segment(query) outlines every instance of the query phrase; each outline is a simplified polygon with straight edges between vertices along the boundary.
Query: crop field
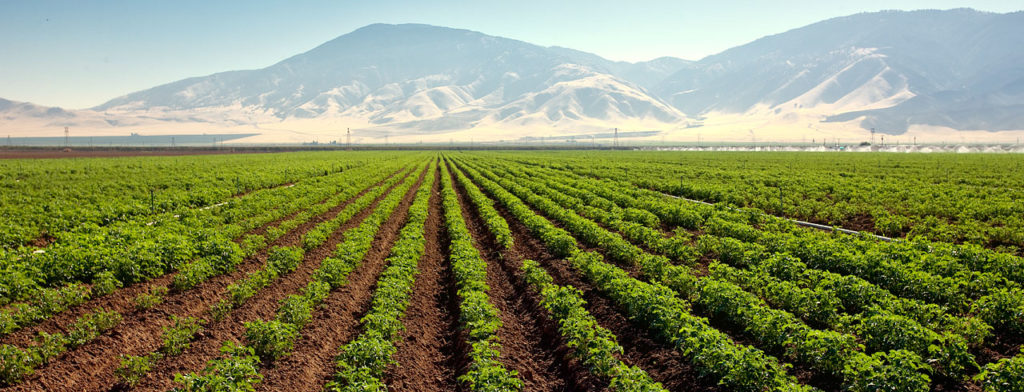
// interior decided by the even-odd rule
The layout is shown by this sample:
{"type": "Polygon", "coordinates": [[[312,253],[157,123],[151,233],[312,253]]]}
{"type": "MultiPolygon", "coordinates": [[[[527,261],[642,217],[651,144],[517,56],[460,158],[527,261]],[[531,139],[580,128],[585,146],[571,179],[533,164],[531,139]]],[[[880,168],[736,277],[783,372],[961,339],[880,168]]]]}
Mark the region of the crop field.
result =
{"type": "Polygon", "coordinates": [[[1021,158],[1011,155],[906,155],[875,153],[742,153],[591,151],[484,152],[480,151],[341,151],[232,155],[0,160],[0,391],[886,391],[1024,391],[1024,178],[1021,158]],[[849,230],[809,228],[796,219],[849,230]]]}

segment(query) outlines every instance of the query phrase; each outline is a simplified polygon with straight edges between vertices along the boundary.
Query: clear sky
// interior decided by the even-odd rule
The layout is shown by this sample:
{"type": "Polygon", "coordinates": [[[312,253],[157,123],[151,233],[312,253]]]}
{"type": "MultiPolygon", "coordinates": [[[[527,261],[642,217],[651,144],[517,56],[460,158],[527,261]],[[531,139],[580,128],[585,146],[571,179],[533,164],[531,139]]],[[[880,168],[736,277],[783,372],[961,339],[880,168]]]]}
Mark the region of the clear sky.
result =
{"type": "Polygon", "coordinates": [[[1020,0],[1007,1],[893,0],[828,1],[802,0],[755,1],[725,0],[690,2],[675,0],[639,1],[572,0],[466,1],[433,0],[316,1],[136,0],[0,0],[0,98],[75,109],[95,106],[117,96],[180,79],[230,70],[261,68],[310,49],[333,38],[372,23],[420,23],[468,29],[547,46],[556,45],[591,52],[613,60],[640,61],[666,55],[694,60],[769,35],[837,16],[887,9],[968,8],[1002,13],[1024,9],[1020,0]]]}

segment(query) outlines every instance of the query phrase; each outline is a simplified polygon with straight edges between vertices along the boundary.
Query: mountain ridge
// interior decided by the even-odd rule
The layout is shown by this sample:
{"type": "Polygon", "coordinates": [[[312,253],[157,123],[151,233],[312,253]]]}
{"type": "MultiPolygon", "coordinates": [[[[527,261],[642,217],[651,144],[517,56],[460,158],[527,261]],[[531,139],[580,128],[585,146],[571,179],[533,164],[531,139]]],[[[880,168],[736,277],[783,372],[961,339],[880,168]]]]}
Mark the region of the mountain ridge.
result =
{"type": "Polygon", "coordinates": [[[1024,11],[1002,14],[957,9],[863,13],[830,19],[761,38],[693,62],[668,56],[641,62],[612,61],[594,54],[557,46],[547,47],[473,31],[420,24],[370,24],[264,68],[223,72],[180,80],[117,97],[85,111],[64,111],[0,102],[1,125],[31,119],[29,127],[44,128],[64,124],[113,132],[118,127],[148,128],[182,126],[287,132],[290,139],[337,133],[338,128],[360,129],[368,137],[476,137],[482,139],[602,132],[615,128],[658,131],[661,137],[693,137],[695,133],[755,139],[755,131],[769,138],[859,135],[872,128],[891,135],[922,135],[968,131],[1022,131],[1024,122],[1024,53],[1013,48],[1024,47],[1024,11]]]}

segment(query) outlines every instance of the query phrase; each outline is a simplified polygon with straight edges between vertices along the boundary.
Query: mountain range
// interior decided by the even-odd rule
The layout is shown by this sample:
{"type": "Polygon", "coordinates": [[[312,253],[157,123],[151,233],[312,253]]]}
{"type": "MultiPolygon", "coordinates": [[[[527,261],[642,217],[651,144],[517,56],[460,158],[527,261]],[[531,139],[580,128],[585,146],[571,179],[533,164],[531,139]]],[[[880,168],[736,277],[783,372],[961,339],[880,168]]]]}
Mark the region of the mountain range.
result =
{"type": "Polygon", "coordinates": [[[339,140],[346,127],[352,130],[355,141],[373,142],[388,136],[394,141],[511,140],[527,137],[596,137],[615,129],[664,140],[801,140],[866,139],[871,128],[892,138],[1011,140],[1024,132],[1024,12],[999,14],[959,9],[865,13],[832,19],[763,38],[694,62],[670,57],[635,63],[611,61],[593,54],[562,47],[546,47],[466,30],[415,24],[369,25],[263,69],[225,72],[182,80],[122,96],[90,109],[72,111],[0,99],[0,127],[19,137],[22,133],[59,135],[65,126],[96,135],[200,131],[260,133],[241,142],[287,142],[339,140]]]}

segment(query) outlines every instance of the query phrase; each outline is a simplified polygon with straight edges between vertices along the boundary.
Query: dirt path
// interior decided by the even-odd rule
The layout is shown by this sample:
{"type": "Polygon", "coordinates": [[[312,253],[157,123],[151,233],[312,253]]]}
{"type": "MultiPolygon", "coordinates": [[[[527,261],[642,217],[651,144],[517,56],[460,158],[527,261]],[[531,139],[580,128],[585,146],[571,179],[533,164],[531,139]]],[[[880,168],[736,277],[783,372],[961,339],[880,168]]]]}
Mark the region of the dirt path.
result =
{"type": "Polygon", "coordinates": [[[497,332],[502,345],[501,361],[508,369],[517,371],[525,386],[524,390],[535,391],[567,391],[584,389],[577,381],[590,377],[586,370],[568,366],[569,349],[565,346],[557,329],[557,323],[547,317],[546,311],[540,306],[537,296],[530,290],[519,269],[523,258],[513,258],[511,253],[504,255],[463,188],[452,174],[452,178],[466,224],[474,239],[474,244],[487,264],[487,283],[490,288],[489,297],[498,309],[503,325],[497,332]]]}
{"type": "Polygon", "coordinates": [[[428,217],[425,226],[426,250],[418,264],[419,271],[414,284],[410,304],[402,321],[406,328],[400,341],[396,345],[397,351],[393,357],[399,365],[390,368],[383,379],[391,391],[453,391],[459,389],[456,379],[459,368],[465,363],[466,346],[463,339],[459,338],[458,306],[454,279],[447,254],[449,240],[443,226],[440,195],[440,171],[438,169],[430,196],[428,217]]]}
{"type": "MultiPolygon", "coordinates": [[[[538,262],[553,278],[555,283],[561,285],[570,285],[581,290],[587,303],[586,309],[599,321],[601,326],[613,332],[624,349],[624,355],[619,357],[627,364],[637,366],[644,370],[655,380],[671,391],[720,391],[713,381],[699,378],[699,371],[693,367],[679,351],[668,345],[662,343],[646,330],[635,325],[617,309],[614,303],[605,297],[571,268],[565,260],[558,259],[547,252],[545,245],[531,234],[527,228],[498,203],[494,206],[508,222],[515,240],[515,246],[512,252],[512,257],[517,260],[532,259],[538,262]]],[[[608,384],[597,382],[598,387],[584,390],[606,390],[608,384]]]]}
{"type": "Polygon", "coordinates": [[[262,391],[321,391],[326,381],[334,372],[334,360],[341,345],[355,337],[360,331],[359,319],[368,311],[377,279],[385,267],[385,261],[407,216],[416,191],[426,176],[422,174],[417,183],[408,191],[395,211],[381,227],[362,263],[349,275],[347,284],[331,293],[313,319],[302,331],[302,337],[296,343],[292,354],[277,361],[262,372],[264,379],[256,388],[262,391]]]}

